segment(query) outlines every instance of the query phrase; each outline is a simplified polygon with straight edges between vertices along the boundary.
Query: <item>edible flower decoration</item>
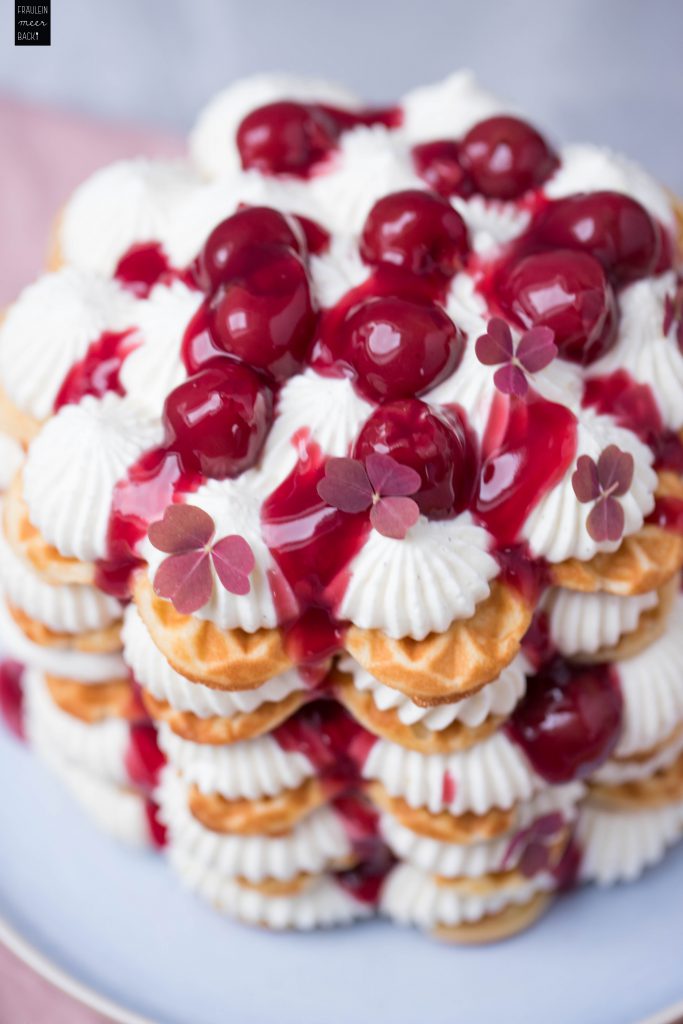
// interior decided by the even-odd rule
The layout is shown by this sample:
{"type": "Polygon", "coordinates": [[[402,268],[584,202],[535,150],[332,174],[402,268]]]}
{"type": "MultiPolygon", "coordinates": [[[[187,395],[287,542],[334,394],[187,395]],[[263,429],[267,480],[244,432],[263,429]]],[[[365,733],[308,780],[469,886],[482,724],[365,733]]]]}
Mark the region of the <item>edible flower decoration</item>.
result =
{"type": "Polygon", "coordinates": [[[524,398],[529,390],[528,375],[532,375],[548,366],[559,353],[554,341],[554,332],[550,327],[536,326],[524,332],[515,345],[510,327],[502,318],[494,317],[488,323],[486,333],[478,338],[475,345],[475,350],[478,360],[483,364],[489,366],[499,366],[493,377],[494,385],[502,394],[524,398]]]}
{"type": "Polygon", "coordinates": [[[317,484],[317,492],[324,502],[330,506],[346,513],[360,513],[370,508],[370,521],[373,528],[384,536],[395,539],[404,539],[408,531],[419,519],[419,507],[412,497],[420,488],[421,478],[415,470],[398,462],[390,456],[374,453],[367,456],[364,461],[351,458],[332,458],[326,464],[324,478],[317,484]]]}
{"type": "Polygon", "coordinates": [[[680,351],[683,355],[683,280],[679,280],[675,291],[671,294],[667,294],[664,305],[664,314],[662,327],[664,336],[667,338],[670,332],[674,327],[674,335],[680,351]]]}
{"type": "Polygon", "coordinates": [[[577,467],[572,477],[572,486],[579,503],[594,503],[586,522],[588,532],[595,541],[616,541],[622,536],[624,528],[624,514],[622,506],[617,499],[627,493],[632,482],[634,470],[634,461],[632,455],[619,449],[616,445],[610,445],[602,451],[597,462],[585,454],[577,459],[577,467]]]}
{"type": "Polygon", "coordinates": [[[168,555],[160,564],[154,577],[153,586],[156,594],[171,601],[177,611],[182,614],[191,614],[206,604],[212,596],[214,583],[212,565],[221,584],[229,592],[238,595],[246,595],[250,590],[249,576],[255,565],[254,555],[247,541],[239,535],[230,535],[214,541],[215,525],[211,516],[202,509],[191,505],[175,504],[166,508],[162,519],[152,524],[148,531],[149,540],[154,547],[168,555]]]}
{"type": "Polygon", "coordinates": [[[565,825],[563,816],[558,811],[538,817],[529,827],[518,832],[512,839],[505,852],[503,863],[503,870],[508,867],[519,848],[523,846],[517,867],[525,877],[529,878],[551,868],[553,848],[565,825]]]}

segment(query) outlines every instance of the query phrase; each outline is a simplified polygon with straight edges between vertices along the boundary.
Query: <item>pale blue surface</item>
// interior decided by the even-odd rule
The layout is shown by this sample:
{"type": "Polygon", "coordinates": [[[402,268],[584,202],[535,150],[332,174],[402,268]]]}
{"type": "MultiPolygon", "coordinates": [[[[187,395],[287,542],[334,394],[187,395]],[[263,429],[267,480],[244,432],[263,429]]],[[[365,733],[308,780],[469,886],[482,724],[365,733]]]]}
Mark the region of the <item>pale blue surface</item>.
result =
{"type": "Polygon", "coordinates": [[[683,849],[637,885],[615,891],[585,891],[563,899],[542,923],[525,935],[497,947],[463,950],[441,946],[410,932],[376,923],[331,933],[280,936],[239,927],[218,917],[185,894],[159,858],[127,852],[94,830],[38,761],[0,730],[0,777],[3,781],[0,811],[0,914],[33,945],[74,977],[128,1008],[169,1024],[466,1024],[629,1024],[683,998],[683,849]]]}

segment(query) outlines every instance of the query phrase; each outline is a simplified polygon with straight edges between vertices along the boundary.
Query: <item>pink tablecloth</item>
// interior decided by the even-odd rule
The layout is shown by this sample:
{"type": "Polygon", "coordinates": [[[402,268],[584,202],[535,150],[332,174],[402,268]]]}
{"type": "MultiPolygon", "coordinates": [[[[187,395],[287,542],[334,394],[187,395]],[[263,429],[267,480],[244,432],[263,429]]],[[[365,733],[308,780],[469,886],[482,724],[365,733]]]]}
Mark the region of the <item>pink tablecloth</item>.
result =
{"type": "MultiPolygon", "coordinates": [[[[104,125],[58,111],[33,107],[0,97],[0,286],[0,308],[8,303],[42,269],[50,226],[56,212],[80,180],[97,168],[115,159],[136,155],[172,155],[179,151],[179,141],[155,132],[104,125]]],[[[0,1024],[103,1024],[101,1016],[77,1004],[37,976],[0,945],[0,1024]]]]}

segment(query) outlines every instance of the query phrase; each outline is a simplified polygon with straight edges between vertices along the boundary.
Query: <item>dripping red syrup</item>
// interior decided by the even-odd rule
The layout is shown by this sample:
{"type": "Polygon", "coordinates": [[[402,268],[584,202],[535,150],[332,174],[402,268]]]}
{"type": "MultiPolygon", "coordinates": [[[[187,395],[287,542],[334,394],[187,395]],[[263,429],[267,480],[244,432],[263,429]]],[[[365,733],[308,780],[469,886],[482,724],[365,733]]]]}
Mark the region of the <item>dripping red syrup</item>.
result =
{"type": "Polygon", "coordinates": [[[151,797],[146,797],[144,806],[146,815],[150,838],[153,846],[157,849],[163,849],[167,844],[167,830],[164,824],[160,821],[158,804],[151,797]]]}
{"type": "Polygon", "coordinates": [[[189,271],[173,267],[159,242],[152,241],[133,244],[120,259],[114,273],[114,277],[120,284],[139,298],[146,298],[157,283],[169,284],[174,280],[181,280],[189,287],[196,287],[193,276],[189,271]]]}
{"type": "Polygon", "coordinates": [[[0,664],[0,713],[10,731],[20,740],[26,740],[23,716],[24,699],[23,692],[23,680],[24,666],[18,662],[10,659],[5,659],[0,664]]]}
{"type": "Polygon", "coordinates": [[[124,757],[124,761],[129,780],[136,786],[146,792],[151,792],[158,784],[160,772],[165,762],[165,758],[158,745],[155,725],[150,722],[132,723],[129,727],[129,741],[124,757]]]}
{"type": "Polygon", "coordinates": [[[57,394],[53,409],[57,411],[65,405],[77,403],[88,394],[100,398],[109,391],[122,396],[125,392],[120,380],[120,371],[127,356],[141,344],[133,329],[120,332],[105,332],[90,344],[84,357],[73,365],[67,374],[57,394]]]}

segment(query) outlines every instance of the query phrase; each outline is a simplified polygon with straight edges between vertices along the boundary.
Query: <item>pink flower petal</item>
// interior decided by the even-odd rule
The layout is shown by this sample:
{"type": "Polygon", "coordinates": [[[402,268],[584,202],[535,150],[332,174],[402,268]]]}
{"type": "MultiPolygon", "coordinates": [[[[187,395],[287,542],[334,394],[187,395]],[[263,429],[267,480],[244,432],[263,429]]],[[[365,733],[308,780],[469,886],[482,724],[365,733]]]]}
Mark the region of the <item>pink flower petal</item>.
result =
{"type": "Polygon", "coordinates": [[[492,318],[487,325],[487,332],[478,338],[475,345],[475,352],[479,361],[485,365],[499,365],[510,361],[513,356],[513,343],[511,331],[507,323],[500,318],[492,318]]]}
{"type": "Polygon", "coordinates": [[[317,485],[317,493],[328,505],[348,513],[358,513],[368,508],[373,502],[373,490],[365,468],[359,460],[348,458],[332,458],[326,464],[324,477],[317,485]]]}
{"type": "Polygon", "coordinates": [[[155,548],[166,553],[175,554],[204,547],[210,542],[214,532],[214,523],[210,515],[196,506],[180,504],[173,504],[166,508],[162,519],[150,525],[148,532],[149,540],[155,548]]]}
{"type": "Polygon", "coordinates": [[[208,553],[203,549],[171,555],[162,562],[156,572],[153,585],[156,594],[171,601],[178,612],[182,614],[191,614],[205,605],[211,598],[213,583],[210,570],[208,553]]]}
{"type": "Polygon", "coordinates": [[[384,536],[395,539],[404,539],[408,531],[419,519],[419,509],[416,502],[412,498],[406,497],[382,497],[372,508],[370,514],[370,520],[374,529],[384,536]]]}
{"type": "Polygon", "coordinates": [[[621,538],[624,528],[624,514],[622,506],[615,498],[610,496],[598,500],[587,518],[587,529],[590,536],[598,542],[606,541],[615,542],[621,538]]]}
{"type": "Polygon", "coordinates": [[[535,373],[543,369],[552,362],[557,355],[558,349],[554,342],[554,331],[546,326],[536,326],[525,332],[519,342],[516,353],[517,358],[527,372],[535,373]]]}
{"type": "Polygon", "coordinates": [[[506,365],[496,371],[493,378],[495,387],[503,394],[522,398],[528,393],[528,383],[525,375],[522,369],[515,365],[506,365]]]}
{"type": "Polygon", "coordinates": [[[239,595],[244,595],[250,592],[249,574],[254,570],[255,561],[252,549],[244,538],[238,535],[231,535],[221,539],[214,544],[211,553],[213,564],[219,579],[224,588],[230,592],[239,595]]]}
{"type": "Polygon", "coordinates": [[[572,487],[579,502],[586,503],[597,499],[600,495],[600,488],[597,467],[593,459],[586,455],[581,455],[577,461],[577,467],[572,477],[572,487]]]}
{"type": "Polygon", "coordinates": [[[598,478],[601,489],[604,493],[610,493],[616,496],[622,496],[627,492],[632,482],[634,469],[634,460],[631,454],[623,451],[615,445],[609,445],[600,455],[597,465],[598,478]]]}
{"type": "Polygon", "coordinates": [[[407,496],[416,493],[421,485],[421,479],[417,471],[408,466],[402,464],[389,455],[373,453],[368,456],[365,461],[366,470],[374,491],[381,496],[407,496]]]}

